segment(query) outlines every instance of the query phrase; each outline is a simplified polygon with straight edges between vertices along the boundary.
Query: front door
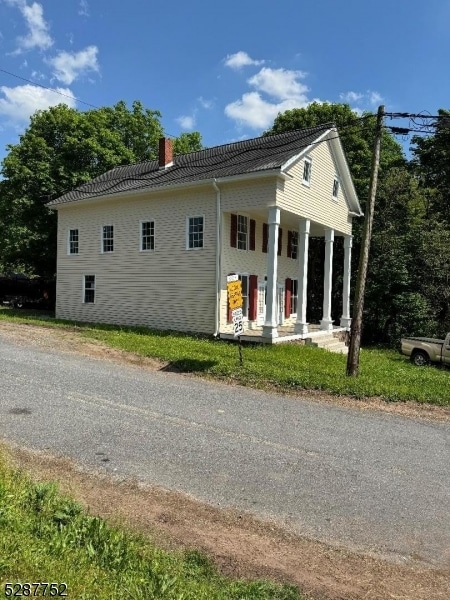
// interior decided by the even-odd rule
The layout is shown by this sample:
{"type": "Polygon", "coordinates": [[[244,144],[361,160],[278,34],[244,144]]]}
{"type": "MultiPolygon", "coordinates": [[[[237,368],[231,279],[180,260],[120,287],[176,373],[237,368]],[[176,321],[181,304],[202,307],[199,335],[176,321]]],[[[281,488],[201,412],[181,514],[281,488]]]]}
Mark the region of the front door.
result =
{"type": "Polygon", "coordinates": [[[257,325],[264,325],[265,320],[266,308],[266,284],[267,283],[263,282],[258,284],[258,304],[257,325]]]}

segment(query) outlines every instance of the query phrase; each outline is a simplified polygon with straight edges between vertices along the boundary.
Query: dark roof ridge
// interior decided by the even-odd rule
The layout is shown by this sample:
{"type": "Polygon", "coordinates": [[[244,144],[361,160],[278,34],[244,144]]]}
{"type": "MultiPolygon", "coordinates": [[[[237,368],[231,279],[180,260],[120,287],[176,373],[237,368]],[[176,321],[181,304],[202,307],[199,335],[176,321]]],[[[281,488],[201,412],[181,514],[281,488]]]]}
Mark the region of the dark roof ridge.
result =
{"type": "MultiPolygon", "coordinates": [[[[271,139],[272,140],[290,136],[295,137],[295,135],[301,132],[303,136],[316,130],[320,131],[336,127],[335,122],[331,122],[305,128],[290,130],[285,132],[256,136],[252,138],[248,138],[234,142],[229,142],[186,153],[175,155],[175,160],[184,157],[193,159],[196,154],[199,155],[209,152],[222,150],[223,151],[228,151],[239,148],[246,149],[246,146],[252,146],[257,139],[261,144],[261,140],[271,139]]],[[[152,159],[154,160],[145,160],[112,167],[108,172],[128,167],[146,164],[147,162],[150,166],[154,167],[158,165],[158,160],[152,159]]]]}

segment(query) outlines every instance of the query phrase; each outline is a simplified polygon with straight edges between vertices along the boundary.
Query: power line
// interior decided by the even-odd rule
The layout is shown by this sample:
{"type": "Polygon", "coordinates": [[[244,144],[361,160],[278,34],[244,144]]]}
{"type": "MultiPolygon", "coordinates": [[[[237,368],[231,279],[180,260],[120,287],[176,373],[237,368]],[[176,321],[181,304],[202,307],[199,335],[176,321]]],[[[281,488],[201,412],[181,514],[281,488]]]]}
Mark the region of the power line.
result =
{"type": "Polygon", "coordinates": [[[96,109],[100,108],[73,96],[68,95],[61,92],[57,90],[33,81],[0,68],[0,71],[18,79],[25,81],[33,85],[50,91],[61,96],[71,99],[96,109]]]}
{"type": "MultiPolygon", "coordinates": [[[[95,109],[101,109],[97,106],[82,100],[76,97],[65,94],[57,90],[28,79],[8,71],[4,69],[0,68],[0,72],[2,72],[16,78],[31,84],[42,88],[64,97],[68,98],[85,105],[95,109]]],[[[164,133],[168,137],[175,138],[180,137],[170,133],[164,133]]]]}

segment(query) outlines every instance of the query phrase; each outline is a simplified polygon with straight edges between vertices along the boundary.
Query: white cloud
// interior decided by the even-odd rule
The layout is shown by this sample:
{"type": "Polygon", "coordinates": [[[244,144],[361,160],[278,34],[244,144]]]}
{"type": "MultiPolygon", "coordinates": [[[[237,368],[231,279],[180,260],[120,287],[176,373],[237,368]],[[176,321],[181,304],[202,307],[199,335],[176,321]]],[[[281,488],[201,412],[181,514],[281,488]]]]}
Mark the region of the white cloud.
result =
{"type": "MultiPolygon", "coordinates": [[[[383,97],[379,93],[375,91],[368,90],[364,93],[351,91],[345,93],[341,93],[339,96],[341,100],[350,104],[358,103],[358,104],[367,106],[368,105],[374,106],[378,105],[384,101],[383,97]]],[[[357,109],[361,111],[360,107],[357,109]]]]}
{"type": "Polygon", "coordinates": [[[46,79],[46,77],[42,72],[34,70],[31,74],[31,79],[36,80],[42,80],[46,79]]]}
{"type": "Polygon", "coordinates": [[[4,97],[0,97],[0,114],[6,116],[11,122],[22,122],[27,121],[32,114],[37,110],[42,110],[58,104],[65,104],[73,108],[76,104],[75,98],[69,98],[65,96],[73,96],[72,90],[65,88],[55,88],[55,91],[64,94],[64,97],[57,94],[50,90],[28,84],[12,88],[1,85],[0,92],[4,97]]]}
{"type": "Polygon", "coordinates": [[[268,94],[276,98],[282,99],[293,98],[303,98],[309,88],[297,80],[306,76],[305,72],[282,69],[273,69],[264,67],[255,75],[248,79],[248,83],[260,91],[268,94]]]}
{"type": "Polygon", "coordinates": [[[49,27],[44,18],[43,13],[43,8],[41,4],[34,2],[29,6],[25,0],[6,0],[7,3],[18,8],[25,20],[29,31],[27,35],[18,37],[18,47],[14,54],[19,54],[32,49],[37,48],[44,51],[53,45],[53,41],[49,33],[49,27]]]}
{"type": "Polygon", "coordinates": [[[344,93],[340,93],[339,98],[344,102],[349,103],[353,103],[357,102],[362,99],[364,95],[361,93],[356,92],[352,91],[351,91],[344,93]]]}
{"type": "Polygon", "coordinates": [[[373,91],[368,91],[367,93],[368,95],[370,104],[375,105],[379,105],[384,100],[382,96],[377,92],[373,91]]]}
{"type": "Polygon", "coordinates": [[[89,10],[89,6],[87,0],[80,0],[78,14],[82,16],[86,16],[86,17],[90,16],[89,10]]]}
{"type": "Polygon", "coordinates": [[[205,109],[210,109],[213,107],[214,103],[212,100],[205,99],[201,95],[198,99],[199,104],[205,109]]]}
{"type": "Polygon", "coordinates": [[[176,119],[176,121],[180,126],[182,129],[187,130],[192,130],[195,126],[195,118],[194,116],[184,115],[186,116],[181,116],[176,119]]]}
{"type": "Polygon", "coordinates": [[[237,70],[245,66],[260,65],[264,63],[264,60],[255,60],[250,57],[246,52],[242,51],[238,51],[237,53],[231,55],[227,55],[227,58],[225,60],[225,66],[232,68],[237,70]]]}
{"type": "Polygon", "coordinates": [[[53,58],[45,61],[55,69],[54,76],[65,84],[69,85],[80,76],[90,71],[99,72],[99,65],[97,59],[98,48],[95,46],[89,46],[83,50],[73,53],[62,51],[53,58]]]}
{"type": "Polygon", "coordinates": [[[290,98],[277,103],[272,103],[263,99],[258,92],[244,93],[241,99],[227,105],[225,109],[225,114],[240,123],[251,127],[257,129],[267,128],[271,124],[278,113],[295,108],[304,107],[309,103],[306,99],[302,100],[290,98]]]}
{"type": "Polygon", "coordinates": [[[306,76],[304,72],[281,69],[273,69],[264,67],[255,75],[248,79],[248,83],[257,90],[243,94],[241,98],[225,106],[225,114],[239,123],[257,129],[266,128],[271,125],[278,113],[288,110],[307,106],[310,101],[307,95],[309,88],[298,80],[306,76]],[[272,100],[263,98],[262,93],[267,94],[272,100]]]}

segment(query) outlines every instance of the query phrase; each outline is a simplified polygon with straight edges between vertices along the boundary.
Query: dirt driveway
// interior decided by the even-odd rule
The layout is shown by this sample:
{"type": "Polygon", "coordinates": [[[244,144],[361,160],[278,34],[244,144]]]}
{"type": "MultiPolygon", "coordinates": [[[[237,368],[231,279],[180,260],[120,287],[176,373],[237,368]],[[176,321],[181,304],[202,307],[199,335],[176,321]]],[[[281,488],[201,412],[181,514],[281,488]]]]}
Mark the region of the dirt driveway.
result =
{"type": "MultiPolygon", "coordinates": [[[[194,547],[202,549],[213,558],[222,572],[232,576],[248,578],[269,577],[279,581],[293,583],[316,598],[338,599],[405,600],[447,600],[450,596],[450,560],[448,568],[437,570],[412,562],[405,564],[394,563],[332,547],[295,535],[274,525],[234,511],[224,511],[198,502],[187,495],[144,486],[137,481],[121,480],[80,470],[78,466],[65,458],[9,447],[8,451],[14,464],[28,472],[36,479],[50,479],[59,481],[63,491],[69,493],[84,504],[91,512],[147,533],[165,547],[194,547]]],[[[144,369],[160,369],[165,367],[162,363],[129,355],[83,338],[75,331],[61,331],[40,327],[0,322],[0,337],[7,337],[20,344],[31,344],[121,362],[132,363],[144,369]]],[[[448,409],[410,405],[385,405],[377,400],[363,404],[344,398],[337,400],[321,394],[316,400],[358,405],[362,410],[383,409],[426,419],[450,420],[448,409]]]]}

